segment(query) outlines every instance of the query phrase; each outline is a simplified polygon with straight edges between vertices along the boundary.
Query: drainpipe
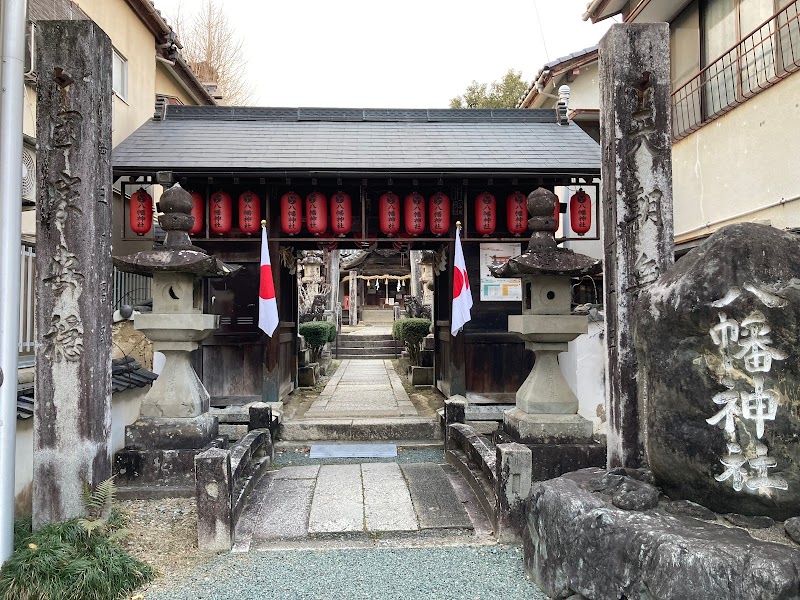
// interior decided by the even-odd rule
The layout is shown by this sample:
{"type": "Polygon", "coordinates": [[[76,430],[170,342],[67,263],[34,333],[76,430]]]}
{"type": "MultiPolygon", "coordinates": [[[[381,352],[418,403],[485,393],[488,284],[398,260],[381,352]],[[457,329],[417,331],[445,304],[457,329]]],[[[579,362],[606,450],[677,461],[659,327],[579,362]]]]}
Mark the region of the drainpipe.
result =
{"type": "Polygon", "coordinates": [[[3,184],[0,188],[0,318],[0,565],[9,558],[13,550],[13,538],[15,471],[16,419],[20,286],[21,204],[22,180],[21,173],[23,137],[24,59],[26,20],[26,0],[4,0],[0,38],[2,61],[0,77],[0,180],[3,184]]]}

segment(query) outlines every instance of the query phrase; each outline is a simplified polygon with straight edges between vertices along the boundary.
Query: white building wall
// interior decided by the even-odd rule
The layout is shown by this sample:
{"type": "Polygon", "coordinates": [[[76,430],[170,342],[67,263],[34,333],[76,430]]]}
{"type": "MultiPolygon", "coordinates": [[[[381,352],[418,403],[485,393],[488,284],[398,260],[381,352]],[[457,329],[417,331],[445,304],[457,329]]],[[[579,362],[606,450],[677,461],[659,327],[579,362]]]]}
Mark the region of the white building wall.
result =
{"type": "Polygon", "coordinates": [[[588,333],[569,343],[569,351],[559,354],[559,364],[562,374],[579,401],[578,414],[594,422],[596,430],[603,416],[605,381],[605,356],[603,336],[604,324],[590,321],[588,333]]]}
{"type": "Polygon", "coordinates": [[[800,227],[800,179],[797,175],[797,158],[800,154],[800,73],[796,73],[772,87],[758,94],[724,116],[704,126],[688,137],[673,144],[674,210],[676,241],[681,242],[708,235],[723,226],[736,222],[759,221],[779,228],[800,227]]]}

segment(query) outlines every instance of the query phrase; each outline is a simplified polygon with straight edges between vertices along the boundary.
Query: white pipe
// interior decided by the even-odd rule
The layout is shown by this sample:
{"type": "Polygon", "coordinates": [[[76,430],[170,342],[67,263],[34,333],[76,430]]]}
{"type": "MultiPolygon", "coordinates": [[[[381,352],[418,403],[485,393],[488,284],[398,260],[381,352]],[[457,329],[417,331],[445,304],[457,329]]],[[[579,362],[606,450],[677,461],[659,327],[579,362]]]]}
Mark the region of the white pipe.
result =
{"type": "Polygon", "coordinates": [[[711,227],[760,212],[772,208],[790,203],[795,201],[800,200],[800,195],[788,198],[783,198],[767,205],[752,209],[714,221],[707,222],[706,224],[680,233],[675,235],[676,238],[707,229],[711,227]]]}
{"type": "Polygon", "coordinates": [[[23,127],[26,0],[3,0],[2,28],[0,32],[2,60],[2,72],[0,76],[0,197],[0,309],[0,367],[4,380],[0,387],[0,564],[6,561],[13,551],[13,533],[15,477],[16,413],[20,292],[20,265],[23,127]]]}

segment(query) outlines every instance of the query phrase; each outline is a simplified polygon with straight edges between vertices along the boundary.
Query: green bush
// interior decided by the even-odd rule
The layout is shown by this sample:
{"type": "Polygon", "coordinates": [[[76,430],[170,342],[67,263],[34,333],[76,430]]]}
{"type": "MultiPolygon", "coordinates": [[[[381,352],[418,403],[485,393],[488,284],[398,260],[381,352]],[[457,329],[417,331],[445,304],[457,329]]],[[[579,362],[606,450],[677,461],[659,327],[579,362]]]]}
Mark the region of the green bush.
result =
{"type": "Polygon", "coordinates": [[[49,525],[32,533],[30,519],[15,522],[15,550],[0,571],[0,598],[7,600],[110,600],[127,596],[134,590],[155,577],[152,568],[127,554],[114,540],[120,532],[121,520],[118,513],[112,513],[107,526],[92,533],[77,519],[49,525]]]}
{"type": "Polygon", "coordinates": [[[335,324],[325,321],[316,321],[314,322],[307,322],[300,325],[299,330],[300,334],[304,337],[306,344],[311,349],[311,354],[312,362],[317,362],[326,343],[334,341],[337,334],[337,329],[335,324]]]}
{"type": "Polygon", "coordinates": [[[412,364],[419,365],[419,355],[423,339],[428,335],[431,323],[431,319],[419,318],[408,318],[406,319],[399,319],[394,322],[392,332],[393,338],[403,342],[409,353],[412,364]]]}

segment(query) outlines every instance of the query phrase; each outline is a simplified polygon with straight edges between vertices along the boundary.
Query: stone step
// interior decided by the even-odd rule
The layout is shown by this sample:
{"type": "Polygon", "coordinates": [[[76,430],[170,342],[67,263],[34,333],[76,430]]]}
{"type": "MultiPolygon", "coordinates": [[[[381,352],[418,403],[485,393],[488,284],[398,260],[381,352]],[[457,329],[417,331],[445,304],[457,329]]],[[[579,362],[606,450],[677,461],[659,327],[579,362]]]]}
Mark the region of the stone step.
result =
{"type": "Polygon", "coordinates": [[[339,357],[361,357],[370,358],[380,356],[386,356],[391,358],[395,358],[400,355],[401,350],[390,347],[365,347],[363,348],[340,348],[334,353],[339,357]]]}
{"type": "MultiPolygon", "coordinates": [[[[338,350],[348,349],[384,348],[393,350],[402,350],[403,346],[387,340],[364,341],[348,340],[338,344],[338,350]]],[[[337,349],[335,345],[334,350],[337,349]]]]}
{"type": "Polygon", "coordinates": [[[391,334],[345,334],[347,333],[338,335],[337,340],[340,345],[344,342],[353,342],[360,343],[380,341],[390,343],[401,343],[394,339],[391,334]]]}
{"type": "Polygon", "coordinates": [[[442,430],[437,418],[405,417],[388,418],[363,418],[335,419],[331,418],[295,419],[283,422],[278,437],[284,441],[339,441],[352,440],[356,441],[425,440],[442,439],[442,430]]]}

